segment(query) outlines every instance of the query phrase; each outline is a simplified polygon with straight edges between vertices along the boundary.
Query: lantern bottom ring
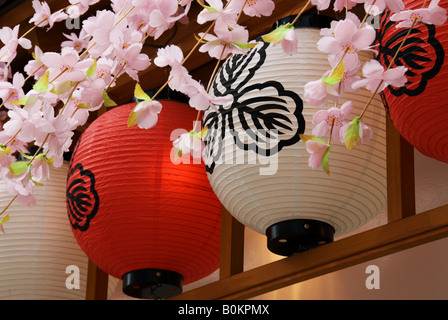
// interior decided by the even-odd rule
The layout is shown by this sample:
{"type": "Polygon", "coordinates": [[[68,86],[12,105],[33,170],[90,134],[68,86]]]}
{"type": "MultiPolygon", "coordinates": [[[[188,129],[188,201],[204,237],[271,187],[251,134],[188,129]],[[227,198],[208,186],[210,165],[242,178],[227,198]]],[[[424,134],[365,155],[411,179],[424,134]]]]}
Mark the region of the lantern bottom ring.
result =
{"type": "Polygon", "coordinates": [[[131,297],[145,299],[165,299],[182,293],[182,284],[184,277],[178,273],[173,271],[158,269],[141,269],[126,273],[122,276],[123,284],[123,292],[127,295],[131,297]]]}
{"type": "Polygon", "coordinates": [[[267,240],[267,246],[270,251],[276,254],[284,256],[289,256],[293,254],[305,251],[333,241],[334,239],[335,229],[327,223],[321,221],[306,219],[294,219],[276,223],[267,228],[266,232],[267,240]]]}

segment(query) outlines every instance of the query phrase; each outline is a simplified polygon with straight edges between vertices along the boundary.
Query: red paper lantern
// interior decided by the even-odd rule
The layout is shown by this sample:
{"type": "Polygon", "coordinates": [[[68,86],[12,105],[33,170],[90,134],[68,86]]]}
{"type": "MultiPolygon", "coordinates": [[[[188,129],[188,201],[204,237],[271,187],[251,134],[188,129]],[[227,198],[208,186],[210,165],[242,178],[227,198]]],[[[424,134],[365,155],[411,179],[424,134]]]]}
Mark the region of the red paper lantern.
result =
{"type": "MultiPolygon", "coordinates": [[[[382,97],[391,119],[395,127],[404,138],[423,154],[438,160],[448,163],[448,99],[446,99],[446,92],[448,85],[448,66],[446,62],[448,50],[448,23],[439,26],[419,24],[414,27],[405,43],[401,49],[392,67],[402,65],[408,68],[407,74],[408,82],[403,88],[389,87],[383,91],[382,97]]],[[[395,27],[396,23],[390,20],[391,12],[386,10],[382,16],[378,33],[379,51],[378,60],[387,68],[392,58],[409,29],[395,27]]],[[[421,8],[423,1],[409,0],[403,0],[407,9],[414,9],[421,8]]],[[[448,2],[442,0],[439,5],[447,9],[448,2]]]]}
{"type": "Polygon", "coordinates": [[[162,102],[163,108],[156,126],[148,130],[127,126],[128,117],[135,103],[114,108],[95,120],[82,135],[71,160],[67,184],[67,200],[68,214],[74,234],[80,246],[89,258],[100,268],[112,276],[123,279],[123,291],[130,296],[145,298],[164,298],[181,293],[182,286],[207,276],[219,267],[220,219],[221,205],[210,187],[203,164],[174,164],[171,160],[174,150],[172,144],[172,131],[178,129],[180,133],[191,130],[197,112],[183,103],[166,100],[162,102]]]}

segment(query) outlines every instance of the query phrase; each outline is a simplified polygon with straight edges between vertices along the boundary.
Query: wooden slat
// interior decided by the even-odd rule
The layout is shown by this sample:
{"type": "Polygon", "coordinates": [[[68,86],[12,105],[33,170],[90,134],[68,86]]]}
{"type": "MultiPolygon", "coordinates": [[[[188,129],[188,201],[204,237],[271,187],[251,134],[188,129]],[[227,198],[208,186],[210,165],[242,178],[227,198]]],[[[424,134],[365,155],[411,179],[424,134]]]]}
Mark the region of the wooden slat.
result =
{"type": "Polygon", "coordinates": [[[387,174],[388,206],[388,221],[391,222],[414,215],[416,211],[415,206],[415,190],[414,157],[414,147],[406,141],[395,128],[389,117],[386,117],[387,147],[387,174]]]}
{"type": "Polygon", "coordinates": [[[300,253],[284,259],[255,268],[194,290],[188,291],[171,299],[248,299],[264,293],[358,264],[406,249],[443,238],[448,236],[448,205],[446,205],[429,211],[402,219],[368,231],[339,240],[305,252],[300,253]]]}
{"type": "Polygon", "coordinates": [[[99,268],[89,259],[88,266],[87,284],[86,293],[86,300],[107,300],[108,284],[108,274],[103,271],[99,268]]]}
{"type": "Polygon", "coordinates": [[[239,273],[243,272],[244,262],[244,226],[238,221],[223,207],[222,209],[221,222],[221,234],[220,257],[220,279],[223,279],[239,273]]]}

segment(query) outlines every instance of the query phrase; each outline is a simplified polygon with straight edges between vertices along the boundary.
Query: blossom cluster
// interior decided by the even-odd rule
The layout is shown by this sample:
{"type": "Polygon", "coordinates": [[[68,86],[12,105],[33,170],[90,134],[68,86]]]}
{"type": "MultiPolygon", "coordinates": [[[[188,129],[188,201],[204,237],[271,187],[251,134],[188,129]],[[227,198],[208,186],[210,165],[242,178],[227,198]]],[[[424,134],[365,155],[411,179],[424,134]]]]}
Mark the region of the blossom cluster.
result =
{"type": "MultiPolygon", "coordinates": [[[[334,6],[334,11],[341,11],[346,8],[347,12],[344,19],[332,22],[330,28],[321,29],[321,38],[317,44],[317,49],[322,52],[328,54],[328,60],[331,67],[321,78],[307,83],[304,88],[304,99],[312,106],[323,108],[330,102],[333,106],[328,109],[319,110],[314,114],[312,136],[303,136],[308,151],[311,155],[309,159],[309,166],[315,169],[321,167],[329,174],[329,156],[332,140],[346,145],[348,149],[367,142],[371,139],[373,132],[367,125],[362,122],[362,117],[369,104],[364,107],[364,111],[350,122],[345,121],[351,113],[353,108],[353,101],[346,101],[339,107],[343,93],[347,91],[354,91],[365,88],[374,95],[382,91],[389,86],[398,88],[404,86],[407,82],[406,72],[407,68],[403,66],[392,68],[392,61],[390,65],[385,67],[375,59],[366,62],[362,65],[358,55],[361,51],[375,51],[374,43],[376,36],[376,32],[372,26],[365,23],[365,19],[361,22],[357,16],[349,11],[356,3],[363,3],[366,16],[380,14],[387,8],[393,13],[389,20],[398,22],[395,27],[400,28],[404,27],[411,28],[420,23],[439,25],[444,24],[447,18],[446,10],[438,6],[439,0],[432,0],[429,6],[414,10],[406,10],[402,0],[356,0],[352,1],[335,1],[334,6]],[[326,143],[322,138],[329,133],[330,137],[326,143]],[[357,75],[362,71],[362,77],[357,75]]],[[[325,9],[330,5],[328,0],[311,0],[318,8],[325,9]]]]}
{"type": "MultiPolygon", "coordinates": [[[[146,94],[139,84],[139,73],[152,65],[170,70],[165,85],[186,95],[192,108],[200,112],[224,104],[231,97],[215,97],[208,92],[211,82],[206,86],[193,78],[184,65],[188,57],[179,46],[171,44],[158,49],[153,60],[142,50],[148,38],[157,39],[178,23],[188,23],[191,18],[190,10],[193,0],[110,0],[110,9],[101,10],[83,20],[79,33],[66,34],[60,52],[45,52],[26,37],[29,32],[23,32],[18,25],[13,28],[6,27],[0,28],[0,93],[3,129],[0,133],[0,175],[14,199],[31,206],[35,201],[33,194],[34,187],[49,177],[49,166],[62,166],[64,153],[71,147],[75,129],[86,124],[90,113],[104,106],[111,107],[116,105],[108,96],[108,90],[114,87],[119,76],[126,75],[136,82],[135,96],[140,99],[129,116],[128,125],[148,129],[156,125],[163,104],[146,94]],[[20,70],[12,70],[11,65],[19,50],[32,50],[33,58],[20,70]],[[25,83],[33,81],[32,89],[25,92],[25,83]],[[39,150],[30,155],[29,146],[36,146],[39,150]]],[[[305,100],[313,106],[324,106],[331,100],[335,106],[315,114],[313,136],[304,139],[311,154],[309,165],[315,168],[322,166],[328,169],[329,144],[319,138],[331,131],[332,140],[346,142],[348,147],[368,141],[373,132],[357,117],[349,124],[344,121],[352,112],[352,101],[337,107],[343,92],[365,87],[373,93],[381,92],[387,85],[402,86],[406,82],[405,67],[386,69],[374,60],[368,62],[362,68],[363,77],[355,76],[362,66],[357,54],[364,50],[374,50],[375,30],[361,21],[357,16],[348,11],[344,19],[332,22],[331,27],[321,30],[322,38],[317,45],[317,49],[327,54],[331,69],[320,78],[305,85],[305,100]]],[[[195,23],[208,25],[207,31],[197,34],[198,50],[220,62],[235,53],[244,54],[256,44],[250,41],[248,29],[238,23],[241,15],[257,18],[271,15],[275,7],[274,0],[196,0],[202,8],[195,18],[195,23]]],[[[446,19],[446,11],[438,6],[438,0],[432,0],[429,6],[416,10],[405,10],[401,0],[335,0],[334,11],[348,10],[361,2],[368,13],[378,14],[387,7],[395,13],[391,18],[400,21],[399,28],[420,23],[442,24],[446,19]]],[[[49,29],[68,18],[79,18],[100,0],[69,0],[66,8],[52,13],[46,1],[32,0],[35,15],[28,21],[35,27],[49,29]]],[[[173,142],[180,154],[189,153],[196,157],[202,157],[205,128],[194,128],[173,142]]],[[[293,24],[282,25],[262,39],[275,45],[280,44],[286,54],[295,55],[298,45],[293,24]]],[[[330,0],[309,0],[308,4],[315,5],[319,11],[330,7],[330,0]]]]}
{"type": "MultiPolygon", "coordinates": [[[[159,49],[153,62],[143,50],[144,42],[149,38],[157,39],[177,23],[188,23],[190,10],[193,0],[111,0],[109,9],[101,10],[83,20],[81,29],[77,33],[63,34],[68,39],[62,42],[60,52],[45,52],[26,37],[31,30],[24,32],[18,24],[13,29],[6,27],[0,28],[0,94],[3,122],[3,129],[0,133],[0,175],[12,196],[23,204],[32,205],[36,202],[33,196],[34,187],[49,177],[49,166],[60,167],[64,156],[71,146],[75,129],[86,124],[90,113],[104,106],[109,107],[116,105],[108,96],[108,90],[113,87],[120,76],[126,74],[137,83],[136,91],[143,101],[139,102],[129,116],[128,125],[148,129],[156,125],[158,116],[162,109],[161,103],[150,97],[141,94],[142,89],[138,84],[140,71],[146,70],[152,63],[161,68],[170,67],[170,77],[167,83],[173,89],[188,94],[191,107],[199,111],[224,103],[227,98],[216,98],[208,94],[208,89],[192,77],[183,65],[186,59],[180,47],[171,45],[159,49]],[[33,51],[33,58],[20,70],[11,70],[11,64],[21,48],[33,51]],[[25,92],[25,84],[33,81],[32,90],[25,92]],[[38,146],[38,151],[30,155],[29,146],[38,146]]],[[[221,60],[234,53],[245,53],[250,47],[248,30],[237,23],[241,14],[255,17],[270,15],[275,6],[273,0],[259,0],[255,1],[235,0],[224,3],[220,0],[197,1],[204,8],[195,19],[198,24],[212,24],[207,32],[200,33],[199,51],[221,60]]],[[[100,0],[70,0],[66,8],[52,13],[46,1],[32,0],[35,13],[29,21],[36,28],[44,28],[48,31],[56,24],[68,18],[79,18],[100,0]]],[[[184,145],[191,139],[201,137],[200,128],[195,128],[188,137],[182,137],[176,142],[179,149],[200,155],[184,145]]]]}

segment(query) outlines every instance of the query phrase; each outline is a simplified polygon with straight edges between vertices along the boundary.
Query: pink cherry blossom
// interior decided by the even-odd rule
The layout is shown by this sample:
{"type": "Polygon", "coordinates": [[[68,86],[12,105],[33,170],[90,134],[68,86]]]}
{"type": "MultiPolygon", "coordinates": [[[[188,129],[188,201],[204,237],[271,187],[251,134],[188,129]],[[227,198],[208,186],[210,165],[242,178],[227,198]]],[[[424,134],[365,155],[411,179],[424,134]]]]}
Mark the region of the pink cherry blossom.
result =
{"type": "Polygon", "coordinates": [[[297,53],[298,47],[298,39],[294,29],[290,29],[285,36],[280,42],[284,53],[290,55],[297,53]]]}
{"type": "Polygon", "coordinates": [[[90,111],[96,111],[102,106],[104,98],[103,93],[107,85],[103,79],[90,79],[87,83],[83,83],[84,88],[80,91],[82,92],[81,98],[84,104],[88,107],[90,111]]]}
{"type": "Polygon", "coordinates": [[[334,11],[341,11],[345,8],[347,8],[349,10],[356,6],[358,4],[353,0],[335,0],[334,5],[333,7],[334,11]]]}
{"type": "Polygon", "coordinates": [[[308,160],[308,164],[312,169],[316,169],[320,167],[322,163],[322,159],[324,155],[327,151],[329,147],[328,145],[319,141],[311,140],[311,139],[306,141],[306,147],[307,151],[311,154],[308,160]]]}
{"type": "Polygon", "coordinates": [[[36,204],[36,200],[33,195],[34,189],[34,184],[29,178],[30,173],[28,168],[27,171],[19,175],[13,175],[9,173],[5,176],[6,186],[7,191],[12,195],[15,195],[17,201],[24,205],[30,206],[34,206],[36,204]]]}
{"type": "Polygon", "coordinates": [[[151,27],[157,28],[154,35],[153,35],[155,39],[159,38],[164,32],[172,27],[175,22],[182,17],[175,15],[178,11],[179,7],[177,0],[153,0],[152,2],[155,7],[151,11],[148,22],[151,27]]]}
{"type": "MultiPolygon", "coordinates": [[[[343,76],[339,84],[335,85],[334,88],[338,93],[340,97],[346,91],[354,91],[356,90],[352,88],[352,84],[362,78],[358,75],[358,70],[359,72],[361,66],[361,62],[359,59],[358,61],[354,67],[350,69],[345,69],[344,72],[343,76]]],[[[328,60],[329,60],[331,67],[334,68],[336,67],[339,60],[337,57],[333,56],[329,56],[328,60]]]]}
{"type": "Polygon", "coordinates": [[[344,59],[346,69],[352,69],[358,63],[358,52],[364,50],[369,50],[376,37],[375,29],[369,25],[364,26],[359,29],[356,23],[351,19],[346,19],[338,22],[334,27],[334,35],[328,35],[323,37],[318,41],[317,46],[320,51],[334,56],[337,60],[344,59]]]}
{"type": "Polygon", "coordinates": [[[187,86],[183,87],[184,92],[189,98],[189,105],[195,109],[200,111],[206,110],[210,107],[217,111],[218,111],[217,106],[222,105],[232,100],[234,98],[230,95],[219,97],[215,97],[209,94],[205,89],[199,82],[195,81],[191,81],[187,86]]]}
{"type": "MultiPolygon", "coordinates": [[[[91,36],[91,39],[88,45],[90,57],[96,58],[102,56],[106,56],[112,53],[111,34],[114,30],[115,24],[117,18],[113,12],[107,10],[103,10],[97,12],[96,16],[89,17],[89,18],[83,21],[83,28],[87,34],[91,36]]],[[[120,24],[116,27],[121,27],[125,24],[120,24]]]]}
{"type": "Polygon", "coordinates": [[[232,0],[228,7],[229,10],[236,12],[240,12],[241,8],[243,8],[243,12],[248,16],[253,17],[270,16],[275,8],[275,3],[271,0],[248,0],[246,3],[246,0],[232,0]],[[244,9],[243,7],[244,4],[244,9]]]}
{"type": "Polygon", "coordinates": [[[190,154],[194,159],[202,159],[203,154],[205,145],[199,135],[191,132],[181,134],[173,143],[173,146],[180,151],[182,155],[186,154],[190,154]]]}
{"type": "Polygon", "coordinates": [[[170,74],[170,80],[168,84],[171,89],[181,92],[188,95],[189,93],[189,89],[193,82],[195,82],[195,81],[186,68],[182,66],[175,66],[171,69],[170,74]]]}
{"type": "Polygon", "coordinates": [[[0,39],[4,45],[0,50],[0,62],[5,62],[9,65],[16,56],[17,54],[17,49],[18,45],[25,49],[30,49],[32,46],[31,41],[25,38],[19,38],[18,35],[20,26],[16,25],[14,29],[4,26],[0,31],[0,39]]]}
{"type": "Polygon", "coordinates": [[[15,156],[12,155],[12,149],[11,152],[7,152],[6,149],[2,149],[1,151],[0,149],[0,177],[2,180],[9,171],[9,168],[10,164],[14,162],[16,160],[15,156]]]}
{"type": "Polygon", "coordinates": [[[6,108],[11,109],[14,105],[10,103],[20,100],[24,96],[24,92],[22,88],[25,83],[24,77],[20,72],[16,72],[13,77],[12,83],[5,81],[0,82],[0,96],[6,108]]]}
{"type": "Polygon", "coordinates": [[[51,29],[54,25],[54,23],[59,22],[65,20],[68,16],[66,13],[59,11],[52,14],[49,5],[45,2],[41,2],[38,0],[33,0],[32,5],[35,11],[34,15],[29,21],[29,23],[33,23],[37,26],[41,27],[48,26],[47,30],[51,29]]]}
{"type": "Polygon", "coordinates": [[[53,52],[47,52],[43,54],[42,60],[43,64],[48,67],[50,74],[50,80],[53,81],[56,79],[60,82],[70,81],[77,82],[83,81],[87,75],[85,73],[90,66],[93,65],[94,61],[93,59],[89,59],[81,60],[76,50],[70,47],[66,47],[62,49],[60,54],[53,52]]]}
{"type": "Polygon", "coordinates": [[[83,90],[81,89],[76,89],[73,94],[72,97],[66,105],[63,112],[66,115],[72,118],[77,124],[79,126],[85,125],[87,121],[90,113],[88,109],[80,108],[78,107],[84,104],[84,100],[83,102],[82,97],[83,90]]]}
{"type": "Polygon", "coordinates": [[[31,174],[33,181],[38,182],[43,182],[44,179],[49,179],[50,177],[50,166],[46,157],[44,154],[41,154],[35,158],[32,163],[31,170],[31,174]]]}
{"type": "MultiPolygon", "coordinates": [[[[131,10],[134,5],[139,5],[133,1],[125,0],[111,0],[111,6],[113,11],[116,15],[123,14],[129,11],[131,15],[135,13],[133,10],[131,10]]],[[[78,0],[69,0],[75,2],[78,0]]],[[[151,2],[149,1],[143,0],[149,3],[151,2]]]]}
{"type": "Polygon", "coordinates": [[[68,40],[61,43],[61,48],[67,47],[71,47],[75,49],[80,54],[82,50],[86,49],[90,40],[90,36],[86,33],[85,29],[81,29],[81,30],[78,36],[75,32],[70,34],[71,35],[63,34],[68,40]]]}
{"type": "Polygon", "coordinates": [[[234,27],[236,24],[236,20],[238,16],[239,11],[234,10],[231,6],[224,8],[222,0],[205,0],[209,5],[212,9],[205,8],[199,13],[197,17],[197,21],[199,24],[203,24],[209,21],[216,21],[216,24],[221,26],[234,27]]]}
{"type": "Polygon", "coordinates": [[[432,0],[428,8],[423,8],[412,10],[405,10],[398,13],[393,14],[390,18],[391,21],[401,21],[395,26],[398,28],[404,27],[409,28],[415,23],[413,22],[437,25],[441,25],[445,23],[447,19],[447,10],[439,6],[438,7],[439,0],[432,0]]]}
{"type": "Polygon", "coordinates": [[[138,81],[138,72],[147,69],[151,63],[149,57],[145,54],[141,53],[143,46],[141,43],[135,43],[121,50],[116,51],[119,64],[116,66],[117,71],[123,68],[124,72],[126,72],[130,77],[136,81],[138,81]]]}
{"type": "Polygon", "coordinates": [[[47,67],[43,64],[42,59],[44,55],[43,51],[37,46],[35,46],[34,51],[34,59],[29,61],[28,62],[24,67],[24,71],[30,76],[33,76],[37,80],[44,75],[47,70],[47,67]]]}
{"type": "Polygon", "coordinates": [[[399,12],[405,8],[404,4],[403,4],[402,0],[351,0],[358,3],[364,3],[364,8],[366,12],[373,15],[377,15],[382,13],[386,7],[388,8],[393,12],[399,12]]]}
{"type": "Polygon", "coordinates": [[[328,8],[330,4],[330,0],[311,0],[311,4],[315,5],[317,8],[317,9],[322,11],[328,9],[328,8]]]}
{"type": "Polygon", "coordinates": [[[67,11],[69,12],[71,18],[75,19],[76,18],[77,18],[83,14],[88,10],[90,6],[100,1],[101,0],[69,0],[69,3],[73,4],[72,5],[67,11]]]}
{"type": "Polygon", "coordinates": [[[133,110],[136,114],[136,121],[138,126],[143,129],[149,129],[153,127],[157,124],[158,119],[158,115],[162,109],[162,105],[159,101],[154,100],[150,101],[145,101],[139,102],[133,110]]]}
{"type": "MultiPolygon", "coordinates": [[[[216,36],[210,34],[206,34],[203,39],[207,42],[200,47],[199,50],[201,52],[207,52],[212,58],[219,59],[225,59],[231,54],[244,54],[247,50],[241,48],[238,44],[243,44],[247,43],[249,35],[248,30],[241,26],[237,25],[230,30],[226,25],[219,24],[221,25],[216,24],[214,30],[216,36]]],[[[199,34],[201,37],[205,34],[201,33],[199,34]]]]}
{"type": "Polygon", "coordinates": [[[7,133],[3,130],[4,131],[0,131],[0,143],[4,145],[8,142],[7,146],[12,148],[11,149],[11,154],[13,154],[19,151],[26,152],[27,152],[27,147],[29,143],[29,142],[22,141],[18,139],[16,135],[15,135],[17,131],[15,132],[11,135],[7,133]]]}
{"type": "Polygon", "coordinates": [[[11,71],[11,67],[5,63],[4,62],[0,62],[0,81],[6,81],[10,78],[12,77],[11,71]]]}
{"type": "Polygon", "coordinates": [[[143,36],[141,32],[127,28],[118,28],[111,33],[110,38],[111,43],[114,48],[115,52],[117,51],[124,50],[134,44],[139,44],[142,40],[143,36]]]}
{"type": "MultiPolygon", "coordinates": [[[[369,142],[373,135],[373,130],[361,121],[359,123],[359,139],[356,144],[359,145],[369,142]]],[[[340,141],[341,143],[345,143],[345,136],[351,123],[349,122],[343,125],[340,129],[339,135],[341,139],[340,141]]]]}
{"type": "Polygon", "coordinates": [[[315,113],[313,117],[312,123],[316,125],[312,130],[312,134],[317,137],[322,137],[326,135],[328,131],[332,130],[332,138],[336,141],[341,141],[340,132],[341,127],[345,124],[344,120],[351,114],[353,107],[352,101],[346,101],[340,108],[332,107],[327,110],[320,110],[315,113]]]}
{"type": "Polygon", "coordinates": [[[352,84],[352,88],[356,90],[362,87],[364,87],[372,92],[379,92],[383,91],[386,87],[390,85],[394,87],[402,87],[408,81],[405,75],[407,68],[403,66],[395,67],[385,71],[381,63],[376,60],[370,60],[364,64],[363,69],[363,75],[365,78],[357,81],[352,84]]]}
{"type": "Polygon", "coordinates": [[[15,106],[7,112],[10,119],[4,124],[3,128],[3,132],[10,137],[16,136],[19,141],[28,143],[33,141],[36,130],[36,123],[40,118],[40,116],[34,113],[30,113],[24,109],[15,106]]]}
{"type": "MultiPolygon", "coordinates": [[[[109,85],[112,79],[112,71],[116,66],[116,61],[115,61],[111,59],[100,57],[97,61],[97,66],[93,79],[101,79],[103,80],[105,84],[109,85]]],[[[114,86],[114,82],[109,86],[114,86]]]]}
{"type": "Polygon", "coordinates": [[[168,67],[175,68],[180,67],[182,62],[184,58],[182,50],[176,45],[168,45],[168,46],[158,49],[157,56],[154,60],[154,64],[158,66],[159,67],[163,67],[170,66],[168,67]]]}
{"type": "Polygon", "coordinates": [[[329,101],[327,100],[336,101],[339,99],[339,93],[335,90],[333,85],[330,85],[324,82],[322,78],[317,80],[308,82],[304,88],[304,100],[308,102],[314,106],[321,106],[327,103],[329,101]]]}
{"type": "Polygon", "coordinates": [[[77,127],[77,122],[63,113],[55,116],[53,108],[44,108],[41,119],[36,123],[35,140],[35,144],[42,147],[43,151],[47,156],[49,158],[54,158],[53,166],[58,167],[63,164],[63,154],[69,151],[69,148],[72,143],[73,130],[77,127]]]}

